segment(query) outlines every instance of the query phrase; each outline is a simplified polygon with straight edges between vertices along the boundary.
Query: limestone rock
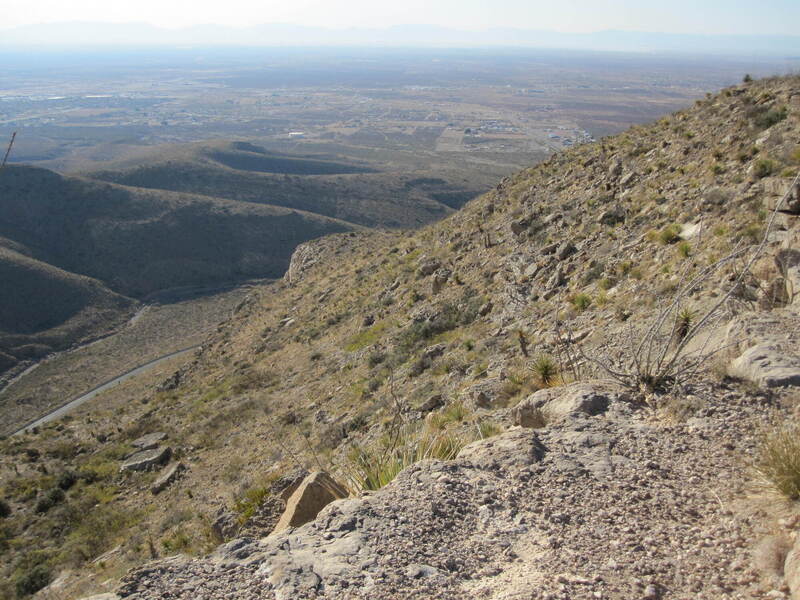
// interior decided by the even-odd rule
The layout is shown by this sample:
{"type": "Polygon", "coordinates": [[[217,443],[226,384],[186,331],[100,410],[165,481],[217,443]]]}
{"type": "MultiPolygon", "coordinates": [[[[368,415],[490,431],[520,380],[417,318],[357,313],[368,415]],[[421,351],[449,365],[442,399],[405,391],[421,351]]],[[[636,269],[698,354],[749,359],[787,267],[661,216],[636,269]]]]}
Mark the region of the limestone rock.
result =
{"type": "Polygon", "coordinates": [[[175,462],[166,468],[165,472],[151,485],[151,491],[154,495],[159,493],[175,481],[180,474],[186,469],[185,465],[181,462],[175,462]]]}
{"type": "Polygon", "coordinates": [[[152,467],[163,464],[168,461],[172,454],[171,448],[167,446],[165,447],[158,447],[151,449],[138,452],[129,457],[121,466],[120,471],[141,471],[148,470],[152,467]]]}
{"type": "Polygon", "coordinates": [[[131,445],[139,450],[149,450],[158,447],[161,442],[167,438],[167,434],[163,432],[152,432],[154,433],[147,434],[131,442],[131,445]]]}
{"type": "Polygon", "coordinates": [[[417,272],[418,276],[425,277],[430,275],[437,271],[441,266],[441,262],[437,259],[433,258],[429,258],[423,257],[418,264],[417,272]]]}
{"type": "Polygon", "coordinates": [[[600,216],[598,220],[600,224],[612,226],[621,223],[625,221],[625,212],[623,208],[619,206],[614,206],[604,211],[600,216]]]}
{"type": "Polygon", "coordinates": [[[444,405],[444,397],[440,394],[436,394],[431,396],[424,402],[420,405],[419,410],[422,412],[429,412],[437,409],[444,405]]]}
{"type": "Polygon", "coordinates": [[[235,537],[239,530],[240,524],[236,515],[223,507],[218,510],[216,517],[211,526],[212,531],[219,540],[226,541],[235,537]]]}
{"type": "Polygon", "coordinates": [[[519,236],[527,231],[530,227],[533,220],[533,215],[528,216],[517,220],[511,221],[510,226],[511,230],[514,235],[519,236]]]}
{"type": "Polygon", "coordinates": [[[505,469],[526,467],[541,460],[545,453],[545,449],[536,434],[529,429],[520,428],[510,430],[496,436],[474,442],[464,447],[459,453],[457,458],[480,468],[489,469],[498,468],[505,469]]]}
{"type": "Polygon", "coordinates": [[[800,386],[800,357],[789,353],[778,345],[773,343],[763,343],[750,348],[732,361],[728,370],[730,375],[751,381],[766,388],[793,386],[800,386]]]}
{"type": "Polygon", "coordinates": [[[307,476],[287,501],[286,509],[275,527],[273,533],[278,533],[290,527],[298,527],[314,519],[323,508],[334,500],[345,498],[349,495],[347,490],[326,473],[318,471],[307,476]]]}
{"type": "Polygon", "coordinates": [[[469,408],[493,408],[497,402],[501,399],[502,391],[502,382],[496,378],[491,378],[471,386],[462,392],[461,399],[469,408]]]}
{"type": "Polygon", "coordinates": [[[794,546],[785,559],[784,568],[784,575],[791,594],[792,600],[800,600],[800,539],[799,537],[794,546]]]}
{"type": "Polygon", "coordinates": [[[556,258],[559,260],[564,260],[576,252],[577,252],[577,249],[573,243],[569,241],[565,241],[560,245],[556,251],[556,258]]]}
{"type": "Polygon", "coordinates": [[[316,242],[307,242],[297,246],[291,257],[289,266],[284,276],[284,280],[290,284],[295,284],[301,279],[303,274],[320,260],[322,253],[316,242]]]}
{"type": "Polygon", "coordinates": [[[512,414],[515,424],[525,427],[536,427],[538,422],[543,418],[548,423],[565,420],[579,414],[590,415],[601,414],[607,410],[611,402],[620,398],[622,394],[617,388],[610,384],[603,382],[581,382],[566,386],[542,389],[536,392],[521,402],[513,409],[512,414]]]}
{"type": "Polygon", "coordinates": [[[800,213],[800,186],[792,186],[793,179],[789,178],[769,177],[761,180],[765,194],[764,207],[769,211],[775,210],[776,206],[781,203],[779,210],[796,214],[800,213]]]}
{"type": "Polygon", "coordinates": [[[449,269],[444,268],[440,268],[435,271],[432,279],[431,286],[431,290],[433,294],[439,293],[445,285],[449,279],[452,273],[449,269]]]}
{"type": "Polygon", "coordinates": [[[800,316],[793,307],[788,307],[764,313],[745,313],[734,318],[727,327],[724,345],[729,348],[731,361],[728,367],[728,373],[732,376],[742,378],[767,388],[800,385],[800,316]]]}

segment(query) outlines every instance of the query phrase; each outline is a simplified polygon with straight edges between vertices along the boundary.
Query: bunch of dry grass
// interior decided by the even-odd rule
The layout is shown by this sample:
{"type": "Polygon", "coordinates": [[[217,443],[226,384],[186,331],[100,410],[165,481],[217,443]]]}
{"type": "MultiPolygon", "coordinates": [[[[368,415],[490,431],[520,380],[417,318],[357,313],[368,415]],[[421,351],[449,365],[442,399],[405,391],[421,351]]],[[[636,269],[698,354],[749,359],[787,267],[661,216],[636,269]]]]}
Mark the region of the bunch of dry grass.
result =
{"type": "Polygon", "coordinates": [[[800,426],[794,424],[778,428],[764,435],[755,464],[755,468],[761,480],[766,486],[775,490],[790,500],[800,500],[800,426]]]}

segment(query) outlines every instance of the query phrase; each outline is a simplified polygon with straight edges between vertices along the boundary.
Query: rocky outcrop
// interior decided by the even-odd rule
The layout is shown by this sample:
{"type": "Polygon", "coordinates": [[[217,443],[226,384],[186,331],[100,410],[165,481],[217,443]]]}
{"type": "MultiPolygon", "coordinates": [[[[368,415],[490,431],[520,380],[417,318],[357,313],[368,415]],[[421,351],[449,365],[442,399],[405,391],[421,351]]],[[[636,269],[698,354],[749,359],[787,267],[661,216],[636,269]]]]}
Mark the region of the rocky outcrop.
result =
{"type": "Polygon", "coordinates": [[[144,471],[163,464],[169,460],[172,454],[172,448],[168,447],[158,447],[151,449],[138,452],[132,455],[123,462],[120,468],[121,471],[144,471]]]}
{"type": "Polygon", "coordinates": [[[275,534],[290,527],[297,527],[313,520],[322,509],[334,500],[344,498],[349,495],[348,491],[326,473],[320,471],[309,474],[286,501],[286,509],[273,530],[275,534]]]}
{"type": "Polygon", "coordinates": [[[167,438],[167,434],[163,432],[152,432],[154,433],[147,434],[131,442],[131,446],[141,451],[154,449],[158,447],[162,441],[163,441],[167,438]]]}
{"type": "Polygon", "coordinates": [[[791,595],[792,600],[800,600],[800,537],[798,537],[793,547],[786,557],[784,565],[784,576],[791,595]]]}
{"type": "Polygon", "coordinates": [[[726,346],[731,349],[731,359],[728,369],[730,375],[750,381],[764,388],[770,388],[800,385],[800,355],[797,351],[800,347],[800,315],[793,307],[764,313],[747,313],[734,318],[727,327],[726,336],[726,346]]]}
{"type": "Polygon", "coordinates": [[[614,384],[602,382],[581,382],[565,386],[541,389],[522,401],[511,411],[515,424],[525,427],[538,427],[542,421],[549,423],[566,420],[581,415],[596,415],[605,412],[609,407],[612,401],[619,401],[624,397],[624,393],[614,384]]]}
{"type": "Polygon", "coordinates": [[[151,491],[154,495],[158,494],[172,484],[186,468],[184,464],[180,462],[175,462],[166,468],[164,472],[155,480],[151,486],[151,491]]]}

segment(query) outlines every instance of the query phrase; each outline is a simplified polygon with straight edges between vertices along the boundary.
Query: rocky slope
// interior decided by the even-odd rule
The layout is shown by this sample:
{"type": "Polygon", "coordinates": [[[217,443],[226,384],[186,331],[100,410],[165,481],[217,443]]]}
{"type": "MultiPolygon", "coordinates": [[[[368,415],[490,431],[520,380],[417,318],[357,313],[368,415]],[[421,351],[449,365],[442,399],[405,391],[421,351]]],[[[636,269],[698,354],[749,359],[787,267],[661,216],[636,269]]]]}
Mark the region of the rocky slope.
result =
{"type": "MultiPolygon", "coordinates": [[[[800,165],[800,79],[780,78],[733,87],[651,125],[572,150],[508,179],[446,220],[415,233],[343,233],[299,247],[283,282],[256,291],[191,361],[142,403],[121,404],[4,444],[3,474],[12,517],[5,522],[10,581],[18,581],[36,567],[52,577],[65,566],[65,547],[84,569],[50,584],[49,592],[110,591],[132,598],[202,597],[685,598],[787,597],[782,564],[796,527],[797,508],[754,486],[752,468],[766,422],[794,421],[800,340],[796,339],[797,206],[793,178],[800,165]],[[333,503],[312,523],[261,539],[269,530],[247,530],[248,519],[272,523],[267,513],[284,506],[275,483],[297,467],[323,468],[352,483],[353,456],[389,445],[400,421],[407,440],[445,435],[465,446],[454,461],[420,461],[378,492],[333,503]],[[682,388],[648,389],[629,365],[608,362],[634,354],[654,315],[675,300],[689,326],[722,301],[698,347],[721,350],[695,370],[677,371],[682,388]],[[157,473],[116,473],[133,439],[160,430],[187,470],[155,498],[148,490],[157,473]],[[102,539],[86,543],[86,517],[48,537],[58,516],[88,505],[106,516],[102,539]],[[66,468],[87,471],[54,506],[37,515],[34,510],[66,468]],[[116,586],[123,570],[159,554],[204,554],[224,537],[236,536],[242,522],[241,537],[202,559],[175,558],[132,571],[116,586]],[[618,382],[594,381],[609,375],[577,350],[622,372],[618,382]],[[63,446],[81,447],[81,455],[58,454],[63,446]],[[742,270],[757,249],[761,251],[746,277],[742,270]],[[227,513],[229,528],[210,527],[227,513]],[[774,219],[769,209],[786,197],[774,219]],[[694,276],[699,285],[680,293],[694,276]],[[87,570],[86,562],[110,550],[87,570]],[[732,250],[744,253],[720,263],[732,250]]],[[[653,337],[657,350],[675,348],[674,313],[664,336],[653,337]]],[[[681,363],[691,365],[691,347],[681,363]]]]}

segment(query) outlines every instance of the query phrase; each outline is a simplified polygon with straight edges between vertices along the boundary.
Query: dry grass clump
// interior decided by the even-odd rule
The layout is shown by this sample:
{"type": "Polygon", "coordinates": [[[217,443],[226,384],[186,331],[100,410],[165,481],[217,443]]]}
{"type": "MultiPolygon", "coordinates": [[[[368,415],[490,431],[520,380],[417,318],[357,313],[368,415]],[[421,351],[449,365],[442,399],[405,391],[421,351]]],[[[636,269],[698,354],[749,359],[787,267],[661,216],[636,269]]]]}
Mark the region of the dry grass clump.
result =
{"type": "Polygon", "coordinates": [[[412,431],[403,431],[398,438],[377,448],[354,447],[343,470],[350,488],[355,491],[380,489],[389,483],[404,469],[417,462],[427,459],[453,460],[464,445],[462,438],[451,434],[426,432],[417,435],[412,431]]]}
{"type": "Polygon", "coordinates": [[[793,424],[775,430],[766,434],[761,443],[755,466],[757,472],[765,484],[777,491],[782,495],[791,500],[800,500],[800,426],[793,424]]]}

